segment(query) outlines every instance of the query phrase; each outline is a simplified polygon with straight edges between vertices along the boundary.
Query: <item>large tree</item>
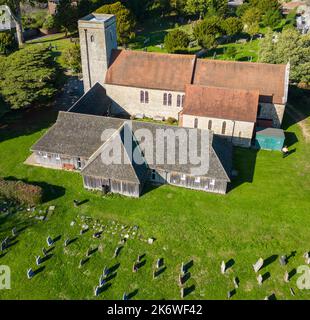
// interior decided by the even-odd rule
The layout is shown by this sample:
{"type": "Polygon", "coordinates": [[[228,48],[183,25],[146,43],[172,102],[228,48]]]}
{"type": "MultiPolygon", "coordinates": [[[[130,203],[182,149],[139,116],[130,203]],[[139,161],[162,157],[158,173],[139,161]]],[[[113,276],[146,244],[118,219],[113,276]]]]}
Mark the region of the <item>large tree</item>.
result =
{"type": "Polygon", "coordinates": [[[164,42],[164,43],[166,50],[170,53],[181,52],[186,50],[188,46],[190,41],[189,37],[187,33],[181,30],[177,29],[170,31],[165,37],[164,42]]]}
{"type": "Polygon", "coordinates": [[[221,22],[221,20],[214,16],[213,17],[207,18],[203,20],[196,22],[196,23],[193,29],[193,35],[200,45],[204,46],[204,43],[210,43],[210,37],[211,35],[214,39],[217,37],[222,35],[223,33],[221,22]],[[209,36],[207,42],[206,40],[207,36],[209,36]]]}
{"type": "Polygon", "coordinates": [[[134,35],[134,30],[136,23],[134,17],[129,9],[128,9],[123,5],[119,2],[116,2],[116,3],[105,5],[96,10],[96,13],[100,13],[113,14],[116,16],[117,20],[117,34],[119,43],[123,44],[127,44],[129,41],[134,35]]]}
{"type": "Polygon", "coordinates": [[[58,6],[57,5],[56,20],[57,24],[64,29],[66,38],[68,34],[68,32],[72,32],[76,30],[77,29],[78,13],[76,6],[73,6],[71,0],[60,0],[58,6]]]}
{"type": "Polygon", "coordinates": [[[13,109],[17,109],[27,107],[33,104],[45,102],[54,95],[56,91],[55,84],[57,76],[57,65],[54,60],[53,54],[47,47],[38,45],[27,47],[12,54],[5,58],[4,67],[0,76],[2,78],[0,82],[0,91],[6,103],[13,109]]]}
{"type": "Polygon", "coordinates": [[[280,64],[290,62],[291,67],[290,72],[290,79],[294,82],[298,83],[301,82],[310,84],[310,34],[302,35],[294,28],[287,28],[281,33],[274,33],[269,31],[261,41],[259,56],[259,60],[263,62],[280,64]]]}

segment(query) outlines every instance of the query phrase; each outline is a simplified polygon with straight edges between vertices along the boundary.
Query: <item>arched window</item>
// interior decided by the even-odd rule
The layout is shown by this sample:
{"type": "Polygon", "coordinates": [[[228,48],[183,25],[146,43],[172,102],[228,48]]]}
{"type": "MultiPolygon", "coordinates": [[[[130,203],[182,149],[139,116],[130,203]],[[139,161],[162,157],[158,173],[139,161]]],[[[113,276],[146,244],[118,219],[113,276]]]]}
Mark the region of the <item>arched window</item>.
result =
{"type": "Polygon", "coordinates": [[[164,93],[163,98],[163,105],[167,105],[167,93],[164,93]]]}
{"type": "Polygon", "coordinates": [[[208,130],[211,130],[212,128],[212,120],[209,120],[208,123],[208,130]]]}
{"type": "Polygon", "coordinates": [[[168,106],[171,106],[172,104],[172,95],[170,92],[168,95],[168,106]]]}
{"type": "Polygon", "coordinates": [[[91,35],[90,37],[90,41],[93,42],[94,42],[94,35],[91,35]]]}
{"type": "Polygon", "coordinates": [[[143,103],[144,103],[144,91],[141,90],[140,93],[140,102],[143,103]]]}
{"type": "Polygon", "coordinates": [[[181,105],[181,95],[177,95],[177,107],[180,107],[181,105]]]}
{"type": "Polygon", "coordinates": [[[226,124],[225,120],[222,124],[222,134],[224,135],[226,131],[226,124]]]}
{"type": "Polygon", "coordinates": [[[148,91],[145,91],[145,102],[146,104],[149,103],[149,95],[148,91]]]}
{"type": "Polygon", "coordinates": [[[194,128],[198,128],[198,118],[195,118],[194,121],[194,128]]]}

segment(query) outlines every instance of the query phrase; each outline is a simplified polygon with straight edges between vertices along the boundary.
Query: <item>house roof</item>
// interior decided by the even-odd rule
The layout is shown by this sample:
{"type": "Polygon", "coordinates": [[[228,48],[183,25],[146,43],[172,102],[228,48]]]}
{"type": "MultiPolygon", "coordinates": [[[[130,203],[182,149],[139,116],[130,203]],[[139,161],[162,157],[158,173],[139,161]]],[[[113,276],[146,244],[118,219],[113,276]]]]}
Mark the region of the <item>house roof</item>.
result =
{"type": "Polygon", "coordinates": [[[125,50],[113,50],[110,64],[106,76],[105,83],[109,84],[134,87],[152,89],[176,91],[184,91],[185,85],[191,83],[195,60],[195,55],[181,55],[153,53],[148,52],[125,50]]]}
{"type": "Polygon", "coordinates": [[[86,175],[103,177],[107,179],[111,179],[143,184],[146,178],[147,168],[144,158],[140,154],[141,163],[134,162],[132,152],[136,147],[139,148],[136,141],[131,133],[131,130],[124,123],[90,158],[86,166],[81,170],[82,174],[86,175]],[[112,149],[116,147],[117,145],[121,154],[122,160],[120,163],[113,163],[113,165],[103,161],[109,154],[112,149]],[[125,132],[129,133],[131,146],[127,143],[124,142],[125,132]]]}
{"type": "Polygon", "coordinates": [[[203,86],[199,85],[188,85],[186,86],[184,107],[182,113],[183,114],[206,117],[218,118],[251,122],[256,122],[259,94],[257,90],[246,91],[248,90],[233,89],[203,86]]]}
{"type": "Polygon", "coordinates": [[[256,135],[261,136],[268,136],[277,137],[285,139],[285,135],[283,129],[275,128],[257,128],[256,133],[256,135]]]}
{"type": "Polygon", "coordinates": [[[106,94],[106,90],[98,83],[97,83],[87,91],[68,111],[72,112],[88,114],[95,115],[107,115],[111,104],[111,100],[106,94]]]}
{"type": "MultiPolygon", "coordinates": [[[[130,163],[131,168],[112,164],[107,166],[103,165],[100,157],[102,148],[107,148],[112,143],[116,141],[123,141],[123,131],[119,131],[118,137],[111,141],[111,137],[115,130],[120,130],[127,122],[123,119],[112,118],[61,111],[55,124],[47,132],[31,149],[33,151],[39,151],[62,154],[74,157],[83,157],[89,160],[82,173],[92,175],[106,177],[122,177],[123,180],[130,181],[135,181],[133,171],[140,182],[143,173],[144,167],[134,162],[130,163]],[[102,133],[107,129],[113,129],[107,134],[102,133]]],[[[136,121],[131,121],[132,129],[127,129],[132,131],[132,141],[133,145],[139,144],[138,154],[142,149],[141,157],[151,169],[171,171],[190,174],[193,167],[199,167],[199,165],[192,165],[188,160],[184,165],[178,157],[179,149],[185,146],[180,146],[177,141],[173,147],[167,145],[164,139],[159,141],[154,139],[143,144],[143,139],[140,135],[143,131],[138,129],[147,129],[155,138],[159,130],[171,129],[169,135],[175,133],[179,130],[184,130],[190,136],[188,131],[194,129],[148,123],[136,121]],[[158,148],[163,148],[163,155],[164,161],[160,164],[157,163],[156,158],[158,148]],[[175,154],[175,164],[170,164],[167,157],[172,154],[175,154]],[[148,152],[149,148],[153,153],[148,152]]],[[[208,149],[208,154],[203,154],[199,142],[197,150],[197,156],[203,156],[205,161],[208,161],[209,167],[208,171],[202,175],[213,178],[229,181],[230,171],[227,163],[231,163],[232,159],[231,146],[229,147],[221,140],[216,139],[210,131],[208,136],[211,148],[208,149]],[[222,148],[215,146],[215,144],[223,144],[222,148]]],[[[200,142],[202,130],[197,130],[198,134],[198,141],[200,142]]],[[[187,156],[189,159],[190,155],[189,144],[188,145],[187,156]]],[[[130,151],[127,149],[123,151],[130,156],[130,151]]]]}
{"type": "Polygon", "coordinates": [[[198,85],[229,88],[233,89],[254,90],[259,90],[261,102],[286,103],[286,74],[287,66],[283,64],[270,64],[246,62],[236,62],[216,60],[201,59],[197,59],[196,66],[196,70],[194,76],[193,84],[198,85]]]}

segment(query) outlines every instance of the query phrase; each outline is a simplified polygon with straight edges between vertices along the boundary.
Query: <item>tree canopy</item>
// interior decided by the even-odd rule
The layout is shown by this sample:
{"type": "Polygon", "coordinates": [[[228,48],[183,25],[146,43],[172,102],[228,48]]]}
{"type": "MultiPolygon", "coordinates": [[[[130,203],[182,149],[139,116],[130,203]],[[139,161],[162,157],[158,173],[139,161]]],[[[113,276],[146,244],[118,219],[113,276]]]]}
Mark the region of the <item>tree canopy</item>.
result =
{"type": "Polygon", "coordinates": [[[181,52],[187,49],[188,46],[190,41],[188,34],[181,30],[176,29],[170,32],[165,36],[164,43],[166,50],[170,53],[181,52]]]}

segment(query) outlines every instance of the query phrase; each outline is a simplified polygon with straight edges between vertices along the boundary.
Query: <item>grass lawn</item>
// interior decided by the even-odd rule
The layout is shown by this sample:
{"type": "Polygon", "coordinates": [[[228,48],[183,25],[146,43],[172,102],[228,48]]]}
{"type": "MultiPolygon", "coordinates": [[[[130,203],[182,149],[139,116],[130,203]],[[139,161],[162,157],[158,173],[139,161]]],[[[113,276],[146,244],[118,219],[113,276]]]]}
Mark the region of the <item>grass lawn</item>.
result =
{"type": "MultiPolygon", "coordinates": [[[[234,163],[239,175],[233,184],[233,189],[225,196],[200,192],[169,186],[151,188],[139,199],[131,199],[119,196],[103,196],[83,190],[80,174],[24,165],[24,161],[30,154],[29,149],[56,119],[53,110],[43,111],[38,110],[2,122],[0,129],[0,176],[18,178],[42,184],[48,197],[41,210],[55,204],[56,209],[46,222],[29,217],[32,213],[21,211],[8,215],[0,214],[0,240],[10,235],[12,227],[23,229],[0,260],[0,265],[8,265],[11,269],[11,290],[0,290],[0,299],[94,299],[93,290],[105,265],[113,269],[107,288],[95,299],[121,299],[124,292],[131,293],[132,299],[176,299],[180,298],[178,280],[181,263],[193,260],[193,265],[189,268],[190,276],[185,285],[191,292],[185,299],[226,299],[227,291],[233,290],[233,277],[240,278],[240,285],[232,299],[261,299],[274,293],[277,299],[310,299],[309,291],[296,289],[297,267],[304,264],[303,253],[309,250],[310,236],[308,228],[310,221],[309,209],[310,203],[310,146],[304,142],[299,126],[286,117],[284,125],[288,132],[288,142],[297,151],[285,159],[277,152],[247,150],[235,148],[234,163]],[[48,234],[54,238],[61,237],[49,255],[49,259],[42,264],[43,269],[29,281],[26,276],[26,271],[30,266],[36,271],[35,256],[41,254],[41,248],[45,246],[48,234]],[[120,238],[120,230],[113,235],[112,221],[120,225],[139,226],[138,232],[127,241],[117,258],[111,258],[120,238]],[[110,226],[101,239],[92,239],[93,230],[80,234],[81,216],[89,216],[88,226],[96,222],[110,226]],[[258,286],[252,266],[260,256],[267,260],[261,273],[266,279],[262,286],[258,286]],[[163,257],[166,268],[156,279],[152,280],[152,270],[157,258],[163,257]],[[132,265],[138,254],[145,254],[145,263],[137,273],[132,273],[132,265]],[[80,269],[78,264],[90,246],[98,249],[80,269]],[[220,274],[221,260],[233,262],[225,275],[220,274]],[[281,267],[276,256],[285,254],[290,257],[287,266],[281,267]],[[293,276],[288,284],[282,280],[286,269],[293,276]],[[65,249],[63,243],[67,237],[78,238],[65,249]],[[74,198],[85,202],[78,207],[73,206],[74,198]],[[144,241],[150,237],[157,238],[152,245],[144,241]],[[294,288],[296,296],[291,296],[289,287],[294,288]],[[75,226],[70,226],[72,221],[76,221],[75,226]]],[[[296,101],[290,101],[297,107],[296,101]]]]}

